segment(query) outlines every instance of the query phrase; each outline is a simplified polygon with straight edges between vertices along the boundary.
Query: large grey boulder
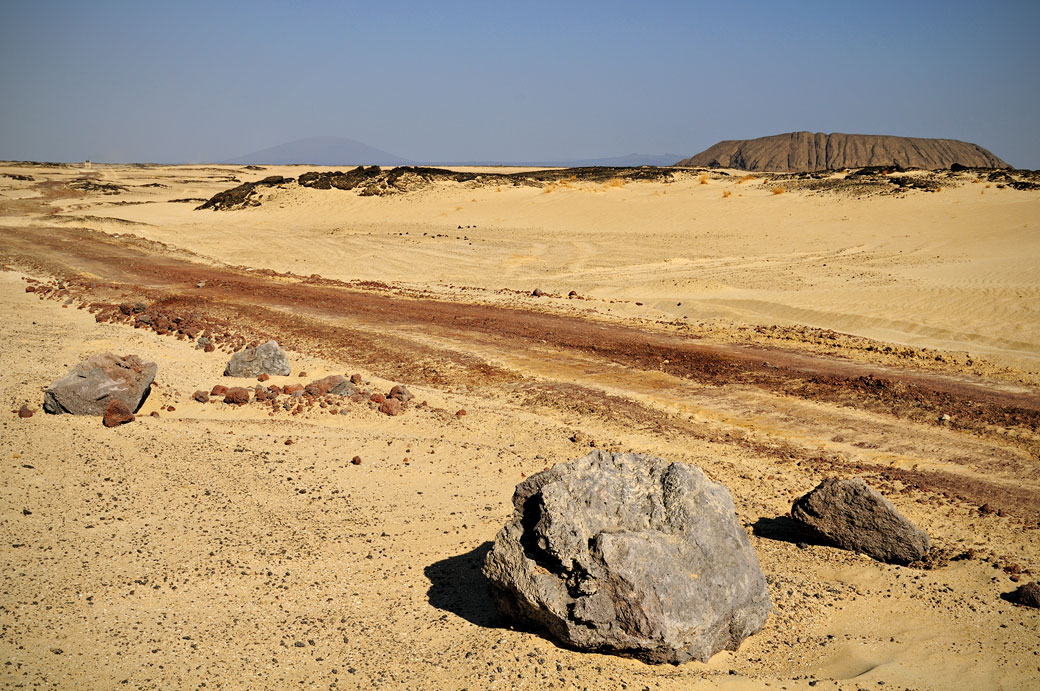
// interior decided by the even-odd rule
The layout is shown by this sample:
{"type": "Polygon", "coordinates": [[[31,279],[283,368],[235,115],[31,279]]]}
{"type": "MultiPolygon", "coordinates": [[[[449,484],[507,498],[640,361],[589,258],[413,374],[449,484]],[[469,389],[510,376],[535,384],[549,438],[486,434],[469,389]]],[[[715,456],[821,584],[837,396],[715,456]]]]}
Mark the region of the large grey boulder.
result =
{"type": "Polygon", "coordinates": [[[922,559],[927,555],[930,544],[928,536],[900,513],[891,503],[860,478],[842,479],[829,477],[814,489],[794,502],[791,513],[793,518],[810,526],[841,547],[868,555],[877,560],[892,563],[905,564],[922,559]]]}
{"type": "Polygon", "coordinates": [[[112,400],[121,400],[130,411],[137,411],[157,374],[157,364],[144,361],[136,355],[118,356],[109,352],[93,356],[76,365],[69,373],[53,382],[45,392],[43,406],[46,412],[54,414],[69,413],[79,415],[102,415],[112,400]]]}
{"type": "Polygon", "coordinates": [[[494,599],[503,615],[546,630],[561,642],[580,649],[634,656],[652,663],[679,663],[694,659],[705,661],[721,649],[735,650],[743,639],[762,628],[772,608],[765,581],[747,536],[736,519],[732,498],[724,486],[710,480],[698,467],[648,456],[595,451],[587,456],[534,475],[515,488],[513,519],[500,531],[483,567],[494,599]]]}
{"type": "Polygon", "coordinates": [[[256,377],[262,374],[286,376],[290,373],[288,358],[277,342],[273,340],[253,348],[247,348],[233,355],[225,368],[224,376],[243,377],[256,377]]]}

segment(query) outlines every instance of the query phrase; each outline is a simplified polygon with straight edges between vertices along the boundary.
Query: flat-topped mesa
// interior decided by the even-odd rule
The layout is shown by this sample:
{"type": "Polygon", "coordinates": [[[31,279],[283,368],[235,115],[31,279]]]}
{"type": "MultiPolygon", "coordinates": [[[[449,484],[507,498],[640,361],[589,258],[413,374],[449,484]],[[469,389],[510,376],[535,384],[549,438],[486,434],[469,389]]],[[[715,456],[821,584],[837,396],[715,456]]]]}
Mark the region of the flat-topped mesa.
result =
{"type": "Polygon", "coordinates": [[[804,172],[873,166],[931,169],[948,169],[954,164],[972,168],[1010,168],[1008,164],[985,149],[975,144],[956,140],[858,134],[795,132],[745,140],[724,140],[702,152],[677,163],[680,167],[709,167],[732,168],[751,171],[804,172]]]}

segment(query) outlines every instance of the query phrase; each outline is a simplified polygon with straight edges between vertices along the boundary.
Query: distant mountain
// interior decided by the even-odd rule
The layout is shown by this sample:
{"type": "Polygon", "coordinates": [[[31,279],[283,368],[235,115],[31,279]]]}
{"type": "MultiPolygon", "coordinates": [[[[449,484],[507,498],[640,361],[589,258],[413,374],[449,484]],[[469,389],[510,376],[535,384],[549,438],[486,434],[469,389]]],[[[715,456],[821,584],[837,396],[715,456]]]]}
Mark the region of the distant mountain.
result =
{"type": "Polygon", "coordinates": [[[653,166],[672,166],[676,160],[676,156],[672,154],[664,154],[660,155],[632,153],[627,155],[607,158],[574,160],[570,161],[557,162],[556,165],[567,167],[601,166],[622,167],[630,167],[646,165],[653,166]]]}
{"type": "Polygon", "coordinates": [[[871,166],[897,166],[930,169],[948,168],[955,163],[970,167],[1007,168],[1008,164],[976,144],[946,139],[913,138],[885,135],[862,135],[835,133],[794,132],[748,140],[730,140],[722,141],[694,156],[682,160],[674,165],[690,167],[719,167],[755,171],[800,172],[871,166]]]}
{"type": "Polygon", "coordinates": [[[530,161],[497,161],[487,160],[439,162],[433,165],[478,166],[543,167],[581,167],[602,166],[613,167],[658,166],[672,166],[679,156],[675,154],[645,154],[633,153],[624,156],[590,159],[576,159],[554,160],[541,159],[530,161]]]}
{"type": "Polygon", "coordinates": [[[411,163],[408,160],[348,138],[329,136],[317,136],[298,140],[268,148],[223,162],[230,164],[280,165],[303,164],[329,166],[344,165],[399,165],[411,163]]]}

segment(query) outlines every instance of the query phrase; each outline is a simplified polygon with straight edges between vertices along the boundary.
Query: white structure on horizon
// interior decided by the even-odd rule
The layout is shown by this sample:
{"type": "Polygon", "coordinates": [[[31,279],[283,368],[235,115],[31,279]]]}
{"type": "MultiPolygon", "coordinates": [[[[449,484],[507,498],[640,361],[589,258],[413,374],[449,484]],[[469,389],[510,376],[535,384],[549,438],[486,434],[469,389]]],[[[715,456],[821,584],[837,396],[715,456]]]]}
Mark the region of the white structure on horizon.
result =
{"type": "Polygon", "coordinates": [[[84,161],[84,167],[87,171],[91,169],[91,162],[89,159],[84,161]]]}

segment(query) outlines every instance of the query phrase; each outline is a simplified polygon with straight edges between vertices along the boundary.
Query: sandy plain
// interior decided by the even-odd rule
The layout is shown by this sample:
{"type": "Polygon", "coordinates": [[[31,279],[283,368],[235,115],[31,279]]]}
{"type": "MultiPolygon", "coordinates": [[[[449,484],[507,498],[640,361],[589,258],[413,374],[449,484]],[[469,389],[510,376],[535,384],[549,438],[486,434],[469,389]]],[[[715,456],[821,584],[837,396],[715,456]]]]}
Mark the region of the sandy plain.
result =
{"type": "Polygon", "coordinates": [[[25,420],[8,411],[0,424],[3,585],[0,601],[0,677],[6,685],[100,688],[462,688],[1030,688],[1040,676],[1039,616],[1000,597],[1040,571],[1040,237],[1040,192],[993,186],[969,172],[945,181],[940,192],[854,195],[791,189],[775,195],[776,180],[691,171],[668,181],[551,183],[537,187],[442,182],[388,197],[286,185],[262,189],[259,206],[230,211],[195,211],[200,201],[243,181],[322,168],[201,166],[59,166],[3,164],[0,184],[0,349],[5,372],[0,392],[10,412],[27,402],[37,413],[25,420]],[[763,631],[706,664],[656,667],[623,658],[570,651],[498,618],[479,574],[480,560],[510,511],[511,488],[526,476],[594,447],[643,452],[694,463],[730,488],[768,580],[776,609],[763,631]],[[889,566],[806,539],[786,517],[793,499],[832,474],[864,476],[933,537],[939,551],[931,568],[889,566]],[[231,348],[269,337],[289,346],[294,373],[277,384],[357,371],[374,392],[403,382],[426,404],[388,418],[366,404],[287,412],[191,401],[191,392],[218,384],[231,348]],[[97,419],[44,415],[39,408],[45,386],[85,356],[106,351],[137,354],[160,364],[155,387],[133,424],[106,430],[97,419]],[[140,301],[154,310],[196,315],[224,338],[214,353],[118,316],[117,304],[140,301]]]}

